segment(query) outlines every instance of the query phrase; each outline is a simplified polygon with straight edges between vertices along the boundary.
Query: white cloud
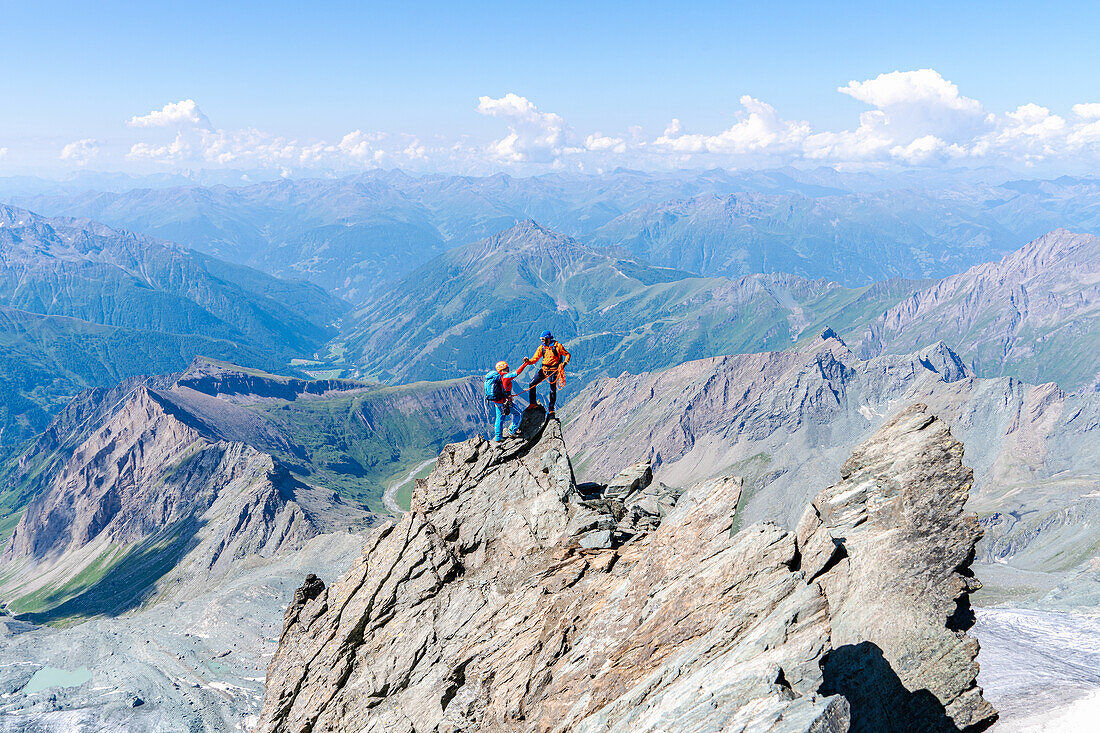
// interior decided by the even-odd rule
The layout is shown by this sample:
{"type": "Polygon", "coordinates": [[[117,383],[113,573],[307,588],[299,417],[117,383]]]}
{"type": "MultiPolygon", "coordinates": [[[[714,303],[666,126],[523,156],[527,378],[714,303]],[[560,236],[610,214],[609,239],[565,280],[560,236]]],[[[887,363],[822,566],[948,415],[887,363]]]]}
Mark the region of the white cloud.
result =
{"type": "Polygon", "coordinates": [[[190,98],[177,102],[166,104],[162,109],[153,111],[146,115],[133,117],[128,121],[129,126],[137,128],[179,126],[191,125],[200,127],[209,130],[212,126],[209,120],[198,107],[195,101],[190,98]]]}
{"type": "Polygon", "coordinates": [[[607,136],[597,132],[588,136],[585,140],[584,144],[584,148],[589,151],[604,152],[624,153],[627,147],[623,138],[607,136]]]}
{"type": "Polygon", "coordinates": [[[90,138],[86,138],[69,143],[64,146],[60,155],[60,160],[70,161],[81,166],[85,165],[92,159],[99,155],[100,149],[98,140],[90,138]]]}
{"type": "Polygon", "coordinates": [[[919,105],[944,108],[970,113],[983,113],[982,105],[976,100],[961,96],[956,85],[946,80],[932,68],[913,71],[884,73],[873,79],[862,81],[851,80],[846,86],[838,87],[838,91],[877,108],[884,108],[919,105]]]}
{"type": "Polygon", "coordinates": [[[0,158],[2,158],[6,156],[8,152],[8,148],[6,147],[0,147],[0,158]]]}
{"type": "Polygon", "coordinates": [[[738,114],[738,121],[726,130],[714,135],[696,134],[685,134],[679,119],[673,119],[662,135],[652,142],[655,146],[682,153],[710,153],[722,155],[740,155],[765,152],[772,154],[780,154],[796,150],[810,133],[810,126],[804,122],[793,122],[781,119],[773,107],[748,95],[739,98],[744,111],[738,114]]]}
{"type": "Polygon", "coordinates": [[[147,161],[164,165],[256,168],[279,170],[289,177],[297,170],[350,170],[374,167],[384,164],[401,165],[430,160],[432,152],[414,136],[355,130],[346,134],[336,143],[319,140],[302,141],[272,134],[251,127],[237,130],[213,129],[213,125],[203,126],[193,125],[178,129],[173,138],[157,141],[144,140],[134,143],[126,157],[134,161],[147,161]]]}
{"type": "Polygon", "coordinates": [[[941,139],[933,135],[927,135],[910,142],[906,145],[896,145],[890,149],[890,155],[897,159],[910,164],[926,164],[935,160],[940,160],[946,157],[949,146],[941,139]]]}
{"type": "Polygon", "coordinates": [[[563,118],[558,114],[539,111],[537,107],[526,98],[509,92],[503,97],[496,99],[486,96],[479,97],[478,112],[483,115],[505,119],[508,123],[509,134],[489,145],[487,149],[491,156],[504,163],[521,163],[532,162],[553,164],[564,153],[570,131],[563,118]]]}
{"type": "Polygon", "coordinates": [[[358,129],[345,135],[338,146],[340,151],[355,160],[363,161],[380,159],[384,154],[379,145],[386,139],[386,135],[379,133],[365,133],[358,129]]]}
{"type": "MultiPolygon", "coordinates": [[[[578,171],[606,170],[613,167],[660,168],[707,166],[755,167],[803,163],[845,166],[927,166],[970,162],[1031,165],[1042,162],[1076,168],[1100,165],[1100,102],[1081,103],[1060,114],[1033,102],[1002,113],[991,112],[933,69],[888,72],[866,80],[853,80],[837,88],[839,92],[867,106],[851,126],[829,130],[786,117],[765,101],[746,95],[740,97],[741,108],[729,125],[717,131],[688,130],[683,116],[673,118],[660,135],[632,125],[618,131],[577,131],[559,114],[541,110],[532,100],[511,92],[501,97],[480,96],[476,109],[481,116],[502,121],[507,128],[490,138],[472,132],[454,137],[434,135],[426,142],[411,134],[356,129],[330,140],[287,137],[254,128],[228,130],[215,127],[191,98],[130,119],[129,159],[171,166],[260,168],[293,174],[303,171],[343,171],[388,166],[485,174],[504,168],[522,172],[568,169],[578,171]]],[[[120,147],[87,139],[65,145],[60,158],[71,166],[81,166],[98,153],[97,164],[110,157],[106,151],[120,147]]]]}
{"type": "Polygon", "coordinates": [[[1100,120],[1100,103],[1083,103],[1073,105],[1072,110],[1073,114],[1083,119],[1090,120],[1100,120]]]}
{"type": "Polygon", "coordinates": [[[825,131],[808,135],[803,145],[803,154],[808,160],[823,161],[862,161],[882,159],[897,145],[891,136],[886,115],[880,110],[861,113],[859,126],[855,129],[836,132],[825,131]]]}

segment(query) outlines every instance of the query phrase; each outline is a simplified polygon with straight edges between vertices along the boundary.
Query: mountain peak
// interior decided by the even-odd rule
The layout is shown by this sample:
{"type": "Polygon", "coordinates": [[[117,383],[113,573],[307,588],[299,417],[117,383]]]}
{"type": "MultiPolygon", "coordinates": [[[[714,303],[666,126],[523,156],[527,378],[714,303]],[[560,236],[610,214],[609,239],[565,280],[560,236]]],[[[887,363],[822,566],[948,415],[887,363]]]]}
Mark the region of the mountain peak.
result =
{"type": "Polygon", "coordinates": [[[898,709],[913,729],[933,729],[937,714],[961,728],[983,724],[997,714],[975,686],[977,643],[944,623],[957,603],[968,604],[970,559],[981,530],[964,508],[973,474],[961,464],[962,447],[922,404],[908,408],[853,453],[840,482],[820,493],[794,534],[767,522],[732,530],[745,482],[734,475],[710,479],[680,490],[653,483],[649,462],[632,465],[606,484],[576,484],[559,423],[536,409],[525,414],[521,434],[496,447],[479,438],[446,446],[429,478],[417,481],[410,513],[369,537],[362,556],[331,589],[310,578],[286,611],[280,644],[270,664],[258,731],[380,729],[414,718],[424,730],[641,730],[686,730],[765,729],[782,720],[786,730],[847,731],[850,717],[867,730],[884,729],[883,715],[898,709]],[[911,689],[931,690],[932,705],[911,700],[911,689]],[[905,630],[881,620],[901,617],[908,621],[905,630]],[[930,539],[922,537],[925,524],[937,529],[930,539]],[[874,689],[881,700],[867,700],[865,689],[874,689]]]}
{"type": "Polygon", "coordinates": [[[494,255],[513,256],[520,254],[538,257],[548,256],[559,257],[563,254],[572,255],[591,254],[592,250],[566,235],[546,227],[531,219],[516,221],[514,225],[471,246],[471,250],[479,257],[489,257],[494,255]]]}

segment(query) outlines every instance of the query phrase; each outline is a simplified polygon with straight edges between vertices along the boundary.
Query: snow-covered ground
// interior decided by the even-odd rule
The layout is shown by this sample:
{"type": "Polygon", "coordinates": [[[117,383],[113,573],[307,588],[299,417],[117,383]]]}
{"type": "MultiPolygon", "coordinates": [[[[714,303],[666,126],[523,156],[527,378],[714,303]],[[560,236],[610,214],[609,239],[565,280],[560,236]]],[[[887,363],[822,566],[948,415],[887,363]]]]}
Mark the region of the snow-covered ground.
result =
{"type": "Polygon", "coordinates": [[[979,684],[984,688],[986,697],[1001,713],[1000,721],[991,729],[996,733],[1073,733],[1077,731],[1100,731],[1100,616],[1044,611],[996,608],[977,610],[977,622],[972,632],[981,642],[979,684]]]}

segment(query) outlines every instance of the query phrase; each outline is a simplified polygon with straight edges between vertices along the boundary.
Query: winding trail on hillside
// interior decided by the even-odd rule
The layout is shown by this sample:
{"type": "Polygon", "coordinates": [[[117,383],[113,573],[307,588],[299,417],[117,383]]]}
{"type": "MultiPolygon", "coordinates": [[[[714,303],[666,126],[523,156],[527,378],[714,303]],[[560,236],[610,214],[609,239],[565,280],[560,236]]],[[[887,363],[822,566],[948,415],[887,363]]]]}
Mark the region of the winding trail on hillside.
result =
{"type": "Polygon", "coordinates": [[[426,460],[412,468],[409,472],[403,479],[387,488],[383,496],[383,502],[385,507],[396,516],[401,516],[405,511],[396,503],[396,492],[403,486],[413,480],[416,474],[425,467],[438,460],[434,457],[426,460]]]}

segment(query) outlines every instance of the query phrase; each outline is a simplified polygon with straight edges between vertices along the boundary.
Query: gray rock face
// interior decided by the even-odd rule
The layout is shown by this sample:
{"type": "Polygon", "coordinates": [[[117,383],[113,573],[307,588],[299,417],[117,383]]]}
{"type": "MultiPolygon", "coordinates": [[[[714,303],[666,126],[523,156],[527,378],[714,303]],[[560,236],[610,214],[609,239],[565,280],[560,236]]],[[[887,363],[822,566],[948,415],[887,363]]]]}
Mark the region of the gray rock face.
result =
{"type": "MultiPolygon", "coordinates": [[[[524,440],[507,441],[497,450],[480,438],[446,447],[430,477],[417,484],[410,513],[372,535],[360,559],[340,581],[325,589],[309,579],[288,608],[278,650],[269,667],[259,731],[659,731],[680,730],[843,731],[867,714],[865,677],[829,673],[852,645],[879,645],[877,674],[893,673],[897,700],[922,699],[926,688],[950,715],[981,725],[995,714],[974,686],[976,643],[946,625],[957,598],[965,600],[969,585],[962,579],[979,533],[975,518],[961,513],[971,478],[961,463],[962,447],[919,405],[889,424],[854,456],[845,480],[820,495],[817,506],[797,535],[765,522],[733,531],[744,482],[734,477],[710,479],[679,493],[648,485],[647,470],[637,466],[619,484],[634,486],[625,496],[604,486],[576,485],[557,421],[538,426],[541,410],[525,413],[524,440]],[[606,502],[635,506],[651,501],[659,511],[619,545],[614,540],[625,517],[601,510],[606,502]],[[913,622],[912,633],[886,633],[894,612],[913,622]],[[950,530],[927,545],[914,541],[919,531],[950,530]],[[862,512],[871,518],[852,532],[844,522],[862,512]]],[[[905,718],[917,730],[927,717],[925,708],[910,703],[905,718]]]]}
{"type": "Polygon", "coordinates": [[[853,731],[962,730],[989,720],[996,714],[976,686],[978,642],[964,633],[975,620],[969,606],[969,591],[978,587],[968,568],[981,531],[976,516],[962,511],[974,476],[962,463],[962,445],[952,437],[947,427],[919,405],[904,411],[855,451],[841,469],[843,480],[819,494],[803,516],[797,531],[804,572],[818,579],[829,600],[833,650],[825,661],[826,690],[846,695],[853,707],[853,731]]]}
{"type": "Polygon", "coordinates": [[[977,265],[962,273],[948,277],[894,305],[867,327],[857,351],[866,356],[913,351],[921,344],[940,339],[959,345],[963,357],[975,366],[980,376],[1014,375],[1036,382],[1055,381],[1066,390],[1100,386],[1100,351],[1096,348],[1100,331],[1100,237],[1058,229],[995,262],[977,265]]]}
{"type": "Polygon", "coordinates": [[[662,371],[601,380],[575,396],[565,428],[579,481],[606,481],[611,473],[632,460],[651,459],[656,481],[683,486],[712,476],[743,475],[746,487],[739,514],[743,523],[768,520],[793,529],[816,488],[829,483],[851,450],[874,433],[902,405],[924,403],[952,427],[953,434],[966,444],[966,463],[976,471],[968,509],[977,513],[986,532],[977,552],[986,586],[980,597],[983,606],[1004,599],[1043,603],[1065,609],[1093,609],[1100,600],[1100,561],[1096,556],[1095,527],[1100,518],[1100,452],[1094,449],[1100,430],[1100,393],[1067,394],[1052,384],[1030,385],[1008,377],[985,379],[974,377],[941,342],[905,356],[883,355],[865,361],[833,337],[799,351],[740,355],[690,362],[662,371]]]}

